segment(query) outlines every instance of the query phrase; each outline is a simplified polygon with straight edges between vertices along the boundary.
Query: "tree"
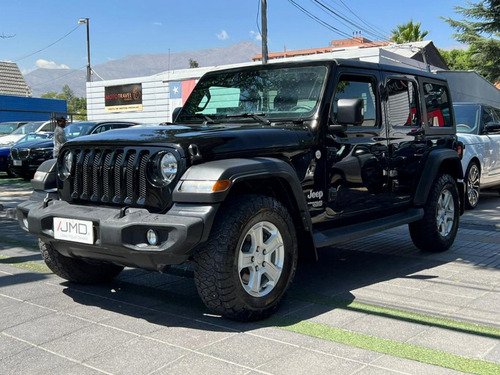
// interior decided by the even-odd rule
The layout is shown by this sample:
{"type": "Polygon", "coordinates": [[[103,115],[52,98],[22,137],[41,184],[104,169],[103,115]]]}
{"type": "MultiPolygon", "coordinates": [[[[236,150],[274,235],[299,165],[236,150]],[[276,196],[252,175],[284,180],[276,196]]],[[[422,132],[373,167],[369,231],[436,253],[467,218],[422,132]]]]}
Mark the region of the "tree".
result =
{"type": "Polygon", "coordinates": [[[471,54],[470,50],[462,50],[454,49],[449,51],[438,49],[441,55],[450,69],[451,70],[473,70],[474,66],[471,58],[471,54]]]}
{"type": "Polygon", "coordinates": [[[189,67],[192,68],[198,68],[199,66],[198,62],[195,60],[191,58],[189,60],[189,67]]]}
{"type": "Polygon", "coordinates": [[[75,119],[85,120],[87,112],[86,107],[86,98],[81,98],[75,97],[72,89],[66,84],[62,88],[62,93],[50,92],[41,95],[42,98],[50,98],[55,99],[66,100],[67,104],[68,114],[76,115],[75,119]]]}
{"type": "Polygon", "coordinates": [[[420,28],[422,22],[413,23],[413,20],[411,20],[405,24],[401,25],[397,25],[395,29],[391,30],[392,35],[390,40],[399,44],[404,43],[408,43],[412,42],[421,41],[429,34],[429,31],[422,31],[420,28]]]}
{"type": "Polygon", "coordinates": [[[466,19],[459,21],[448,17],[443,19],[459,32],[453,36],[460,42],[465,43],[470,45],[471,60],[474,68],[476,70],[487,79],[494,83],[500,81],[500,0],[484,0],[476,3],[469,3],[469,8],[459,6],[455,7],[456,12],[463,15],[466,19]]]}

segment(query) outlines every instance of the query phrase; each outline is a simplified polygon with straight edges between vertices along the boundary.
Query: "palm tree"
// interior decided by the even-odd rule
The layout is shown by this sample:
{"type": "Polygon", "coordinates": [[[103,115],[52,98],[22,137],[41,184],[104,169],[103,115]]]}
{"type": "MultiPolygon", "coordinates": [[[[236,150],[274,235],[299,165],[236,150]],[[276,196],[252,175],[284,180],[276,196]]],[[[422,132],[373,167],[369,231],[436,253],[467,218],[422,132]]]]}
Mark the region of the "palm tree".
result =
{"type": "Polygon", "coordinates": [[[395,29],[391,30],[392,35],[390,40],[399,44],[412,42],[421,41],[429,34],[429,31],[420,31],[421,22],[413,23],[413,20],[411,20],[407,23],[402,25],[398,25],[395,29]]]}

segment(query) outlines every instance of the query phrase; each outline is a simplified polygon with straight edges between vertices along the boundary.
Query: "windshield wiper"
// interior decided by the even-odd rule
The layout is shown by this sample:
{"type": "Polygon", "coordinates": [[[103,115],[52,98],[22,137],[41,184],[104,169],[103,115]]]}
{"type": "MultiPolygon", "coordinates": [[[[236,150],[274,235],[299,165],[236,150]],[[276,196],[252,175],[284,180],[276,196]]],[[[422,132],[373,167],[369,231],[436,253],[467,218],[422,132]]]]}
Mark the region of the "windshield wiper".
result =
{"type": "Polygon", "coordinates": [[[236,114],[232,114],[225,116],[228,118],[235,118],[239,117],[246,118],[252,118],[257,121],[263,124],[269,125],[272,122],[262,117],[266,115],[265,113],[254,113],[248,112],[246,113],[236,114]]]}

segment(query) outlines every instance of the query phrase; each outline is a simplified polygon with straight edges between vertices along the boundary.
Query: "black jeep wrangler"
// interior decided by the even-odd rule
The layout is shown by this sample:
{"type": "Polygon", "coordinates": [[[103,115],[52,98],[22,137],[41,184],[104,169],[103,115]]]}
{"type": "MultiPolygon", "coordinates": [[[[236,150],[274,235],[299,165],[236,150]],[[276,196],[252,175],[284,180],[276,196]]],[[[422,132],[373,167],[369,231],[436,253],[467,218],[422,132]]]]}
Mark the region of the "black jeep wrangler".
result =
{"type": "Polygon", "coordinates": [[[345,60],[318,60],[303,62],[273,63],[211,72],[202,77],[182,109],[176,110],[173,122],[159,126],[129,128],[76,139],[64,145],[55,164],[46,163],[38,172],[33,184],[36,191],[58,189],[42,201],[33,199],[19,205],[17,215],[22,227],[40,238],[40,247],[45,263],[59,276],[76,283],[97,283],[111,280],[126,266],[162,271],[171,266],[192,260],[197,289],[206,306],[215,313],[237,320],[256,320],[272,315],[292,282],[299,259],[316,259],[316,250],[407,223],[413,243],[423,251],[438,252],[447,250],[454,242],[464,201],[460,149],[456,136],[452,105],[446,81],[433,74],[396,67],[345,60]]]}

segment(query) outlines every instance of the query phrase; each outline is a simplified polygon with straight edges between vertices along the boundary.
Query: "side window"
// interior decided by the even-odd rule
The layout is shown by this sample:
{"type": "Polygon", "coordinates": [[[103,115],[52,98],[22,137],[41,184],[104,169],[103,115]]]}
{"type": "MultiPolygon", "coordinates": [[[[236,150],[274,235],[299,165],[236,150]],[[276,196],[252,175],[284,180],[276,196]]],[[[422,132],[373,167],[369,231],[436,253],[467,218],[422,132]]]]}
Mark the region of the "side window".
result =
{"type": "Polygon", "coordinates": [[[415,82],[404,79],[388,79],[386,86],[388,94],[387,105],[387,118],[390,126],[420,126],[420,113],[417,98],[418,91],[415,82]]]}
{"type": "Polygon", "coordinates": [[[46,124],[39,130],[42,132],[49,132],[54,130],[54,127],[53,127],[51,122],[50,122],[46,124]]]}
{"type": "Polygon", "coordinates": [[[435,83],[424,83],[423,86],[424,89],[425,103],[427,115],[427,126],[432,127],[449,127],[453,126],[451,119],[450,98],[447,88],[443,85],[435,83]]]}
{"type": "Polygon", "coordinates": [[[482,123],[485,125],[489,123],[494,121],[493,116],[492,110],[488,107],[483,107],[482,116],[482,123]]]}
{"type": "Polygon", "coordinates": [[[500,109],[496,108],[492,108],[492,109],[494,116],[494,121],[498,123],[500,123],[500,109]]]}
{"type": "Polygon", "coordinates": [[[381,126],[377,122],[378,115],[377,110],[376,85],[376,81],[374,78],[368,77],[349,75],[345,75],[340,77],[337,87],[333,103],[333,118],[337,118],[337,103],[339,99],[352,99],[359,98],[363,100],[364,106],[364,120],[361,126],[366,127],[372,127],[381,126]]]}

